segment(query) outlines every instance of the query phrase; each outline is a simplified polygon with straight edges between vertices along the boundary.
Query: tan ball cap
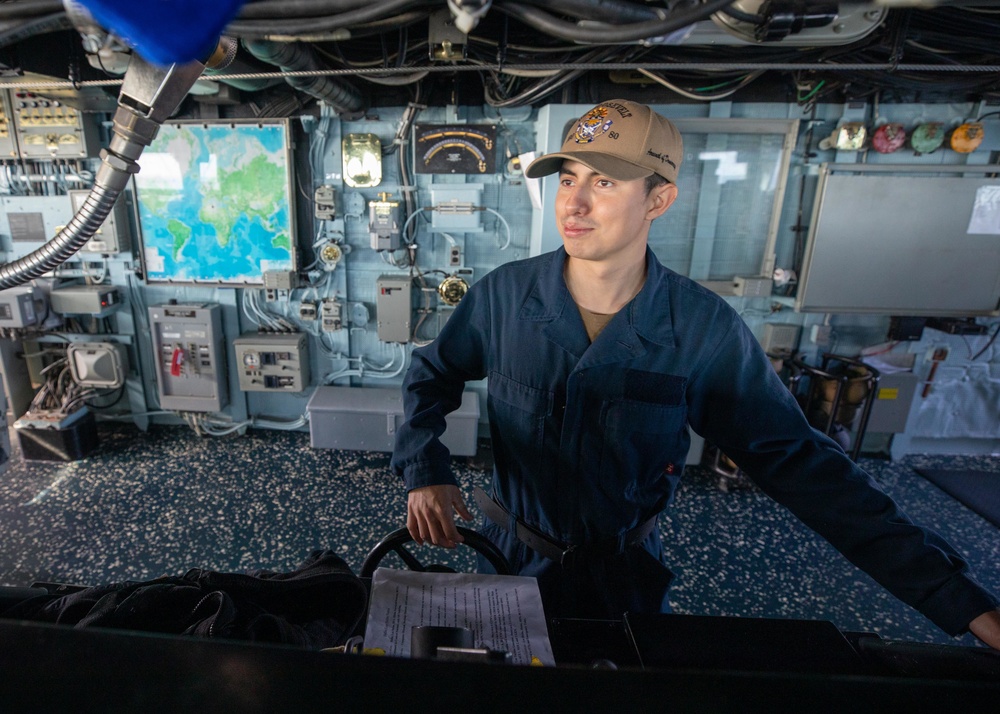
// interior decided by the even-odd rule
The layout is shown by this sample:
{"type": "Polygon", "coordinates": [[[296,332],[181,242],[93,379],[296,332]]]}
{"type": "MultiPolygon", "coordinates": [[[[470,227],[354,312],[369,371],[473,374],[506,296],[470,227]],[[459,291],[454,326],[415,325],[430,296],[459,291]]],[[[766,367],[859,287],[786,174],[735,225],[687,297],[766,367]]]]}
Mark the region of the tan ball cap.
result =
{"type": "Polygon", "coordinates": [[[576,161],[601,174],[613,179],[624,181],[642,179],[655,173],[675,184],[683,155],[683,144],[681,136],[674,124],[645,105],[626,100],[609,100],[598,105],[582,116],[570,132],[559,152],[540,156],[528,166],[524,174],[530,178],[538,178],[558,172],[564,160],[576,161]]]}

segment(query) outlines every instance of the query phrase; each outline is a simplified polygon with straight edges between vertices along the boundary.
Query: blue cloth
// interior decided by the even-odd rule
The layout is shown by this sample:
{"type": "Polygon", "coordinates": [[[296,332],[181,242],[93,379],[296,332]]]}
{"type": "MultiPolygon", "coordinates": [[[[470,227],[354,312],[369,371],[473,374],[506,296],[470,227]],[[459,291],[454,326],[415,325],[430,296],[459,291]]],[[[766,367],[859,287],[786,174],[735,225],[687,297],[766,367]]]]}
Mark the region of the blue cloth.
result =
{"type": "MultiPolygon", "coordinates": [[[[392,467],[409,489],[435,484],[453,484],[448,451],[438,440],[445,428],[445,414],[459,406],[465,382],[488,377],[488,412],[495,462],[493,495],[510,512],[559,541],[577,544],[617,537],[670,505],[690,446],[687,425],[722,449],[769,494],[889,590],[951,634],[963,633],[973,618],[997,606],[997,599],[971,579],[964,561],[937,534],[914,525],[898,507],[832,440],[812,428],[743,320],[718,296],[662,266],[647,249],[647,277],[641,292],[614,317],[591,345],[578,310],[563,280],[564,249],[501,266],[474,284],[434,342],[417,350],[403,384],[405,421],[398,431],[392,467]]],[[[508,532],[492,526],[484,531],[515,564],[515,573],[538,576],[548,616],[575,614],[592,606],[566,595],[570,580],[591,577],[597,582],[589,591],[607,590],[609,616],[620,606],[647,611],[666,601],[669,571],[656,578],[653,566],[663,567],[662,545],[655,529],[642,548],[652,557],[637,565],[632,578],[604,562],[570,575],[558,564],[522,547],[508,532]]],[[[635,554],[623,553],[618,559],[635,560],[635,554]]]]}
{"type": "Polygon", "coordinates": [[[107,29],[112,30],[134,48],[148,61],[163,66],[195,60],[204,61],[215,47],[224,28],[244,4],[245,0],[155,0],[144,2],[132,0],[80,0],[98,22],[107,29]]]}

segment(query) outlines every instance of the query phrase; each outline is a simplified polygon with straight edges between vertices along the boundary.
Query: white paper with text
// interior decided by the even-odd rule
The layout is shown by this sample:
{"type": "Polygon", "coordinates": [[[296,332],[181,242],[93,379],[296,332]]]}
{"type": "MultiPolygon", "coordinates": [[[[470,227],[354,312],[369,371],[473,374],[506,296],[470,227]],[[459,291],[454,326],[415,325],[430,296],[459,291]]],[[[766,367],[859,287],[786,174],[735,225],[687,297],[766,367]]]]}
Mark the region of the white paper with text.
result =
{"type": "Polygon", "coordinates": [[[555,665],[537,582],[529,577],[456,573],[429,573],[378,568],[374,573],[364,643],[365,648],[380,648],[389,656],[409,657],[411,627],[418,626],[468,627],[473,633],[475,646],[510,652],[513,664],[530,664],[534,658],[538,664],[555,665]]]}

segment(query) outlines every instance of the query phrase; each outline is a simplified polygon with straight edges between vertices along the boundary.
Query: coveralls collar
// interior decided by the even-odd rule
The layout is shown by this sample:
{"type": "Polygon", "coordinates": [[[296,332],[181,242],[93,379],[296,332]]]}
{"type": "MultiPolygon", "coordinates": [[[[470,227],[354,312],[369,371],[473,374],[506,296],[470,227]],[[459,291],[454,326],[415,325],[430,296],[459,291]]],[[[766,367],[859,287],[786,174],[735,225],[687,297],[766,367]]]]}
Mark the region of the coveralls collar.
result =
{"type": "MultiPolygon", "coordinates": [[[[565,249],[561,247],[547,255],[548,267],[542,271],[528,298],[522,306],[518,319],[550,323],[545,330],[548,337],[574,354],[581,355],[590,347],[576,307],[565,283],[562,270],[566,259],[565,249]],[[570,329],[569,324],[582,329],[570,329]]],[[[624,308],[625,325],[616,317],[605,330],[614,330],[616,339],[638,345],[638,337],[662,346],[673,346],[674,338],[668,292],[664,284],[669,278],[669,273],[647,245],[646,250],[647,273],[645,282],[639,293],[624,308]]]]}

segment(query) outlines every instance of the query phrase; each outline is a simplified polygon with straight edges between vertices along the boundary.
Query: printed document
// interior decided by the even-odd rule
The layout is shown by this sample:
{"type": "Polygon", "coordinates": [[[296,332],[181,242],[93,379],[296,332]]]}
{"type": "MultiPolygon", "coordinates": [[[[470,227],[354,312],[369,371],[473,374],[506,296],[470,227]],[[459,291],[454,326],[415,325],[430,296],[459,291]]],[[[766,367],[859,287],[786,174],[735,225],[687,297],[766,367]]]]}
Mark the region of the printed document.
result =
{"type": "Polygon", "coordinates": [[[380,648],[389,656],[409,657],[411,628],[415,626],[465,627],[472,630],[475,647],[510,652],[512,664],[540,664],[550,666],[555,664],[536,579],[528,577],[456,573],[430,573],[379,568],[374,572],[364,644],[365,649],[380,648]]]}

